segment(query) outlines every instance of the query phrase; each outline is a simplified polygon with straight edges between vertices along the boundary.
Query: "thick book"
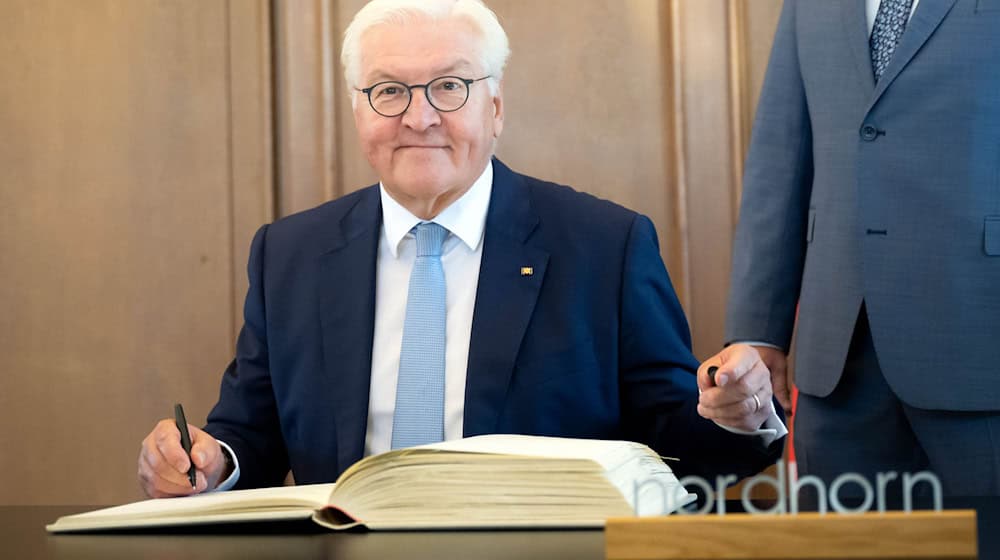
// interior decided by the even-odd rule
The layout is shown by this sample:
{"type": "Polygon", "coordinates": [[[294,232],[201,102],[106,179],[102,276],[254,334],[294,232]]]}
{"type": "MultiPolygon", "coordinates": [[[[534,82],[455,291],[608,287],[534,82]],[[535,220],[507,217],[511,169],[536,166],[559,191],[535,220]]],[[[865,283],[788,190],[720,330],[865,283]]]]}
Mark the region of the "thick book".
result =
{"type": "Polygon", "coordinates": [[[308,519],[335,530],[359,527],[375,530],[558,528],[600,528],[611,517],[667,514],[693,500],[661,458],[647,446],[631,442],[510,435],[487,435],[382,453],[362,459],[346,470],[334,483],[219,492],[179,498],[148,500],[60,518],[46,529],[54,533],[308,519]]]}

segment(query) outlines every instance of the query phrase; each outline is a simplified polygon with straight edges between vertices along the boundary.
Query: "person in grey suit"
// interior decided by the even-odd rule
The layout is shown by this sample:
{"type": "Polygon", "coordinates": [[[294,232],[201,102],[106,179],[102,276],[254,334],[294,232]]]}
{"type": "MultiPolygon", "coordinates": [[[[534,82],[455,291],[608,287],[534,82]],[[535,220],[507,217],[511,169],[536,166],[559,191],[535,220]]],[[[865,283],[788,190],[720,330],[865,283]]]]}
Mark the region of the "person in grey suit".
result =
{"type": "Polygon", "coordinates": [[[799,473],[829,480],[846,471],[861,472],[874,482],[876,473],[930,470],[940,477],[946,496],[1000,495],[1000,45],[1000,0],[785,0],[754,124],[735,243],[726,332],[726,342],[754,342],[771,371],[775,394],[787,409],[790,403],[786,358],[796,328],[795,384],[799,393],[793,433],[799,473]]]}

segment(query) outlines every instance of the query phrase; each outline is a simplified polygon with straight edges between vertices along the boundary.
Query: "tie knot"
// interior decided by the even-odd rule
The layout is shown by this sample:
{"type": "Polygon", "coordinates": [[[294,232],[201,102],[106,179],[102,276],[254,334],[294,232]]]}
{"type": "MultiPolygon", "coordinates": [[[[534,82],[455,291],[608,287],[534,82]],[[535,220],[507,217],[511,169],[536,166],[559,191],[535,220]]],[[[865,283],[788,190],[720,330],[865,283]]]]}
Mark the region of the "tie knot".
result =
{"type": "Polygon", "coordinates": [[[428,256],[441,256],[443,243],[449,231],[442,226],[432,222],[424,222],[416,225],[417,257],[428,256]]]}

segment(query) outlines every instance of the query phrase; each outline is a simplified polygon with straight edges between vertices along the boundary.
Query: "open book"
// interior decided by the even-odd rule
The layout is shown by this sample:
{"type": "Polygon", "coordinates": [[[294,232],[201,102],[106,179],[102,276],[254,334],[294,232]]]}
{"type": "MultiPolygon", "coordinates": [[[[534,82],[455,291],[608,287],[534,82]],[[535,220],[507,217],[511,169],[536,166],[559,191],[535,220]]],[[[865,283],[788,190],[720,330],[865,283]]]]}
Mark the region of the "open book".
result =
{"type": "Polygon", "coordinates": [[[486,435],[393,451],[368,457],[352,465],[334,483],[231,491],[180,498],[149,500],[63,517],[47,527],[49,532],[66,532],[306,519],[336,530],[360,526],[378,530],[602,527],[608,517],[667,514],[693,500],[661,458],[647,446],[631,442],[506,435],[486,435]]]}

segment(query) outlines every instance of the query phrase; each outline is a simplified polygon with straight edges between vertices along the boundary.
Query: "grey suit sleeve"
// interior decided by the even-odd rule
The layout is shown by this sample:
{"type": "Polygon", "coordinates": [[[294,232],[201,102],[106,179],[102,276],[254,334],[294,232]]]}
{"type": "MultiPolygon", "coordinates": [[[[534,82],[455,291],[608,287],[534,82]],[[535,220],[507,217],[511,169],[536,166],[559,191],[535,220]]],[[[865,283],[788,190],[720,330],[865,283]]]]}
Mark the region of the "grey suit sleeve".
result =
{"type": "Polygon", "coordinates": [[[805,255],[809,201],[813,172],[812,137],[807,100],[799,65],[795,24],[797,2],[785,2],[777,29],[756,115],[746,167],[739,221],[736,231],[725,341],[752,340],[770,343],[786,350],[790,347],[805,255]]]}

